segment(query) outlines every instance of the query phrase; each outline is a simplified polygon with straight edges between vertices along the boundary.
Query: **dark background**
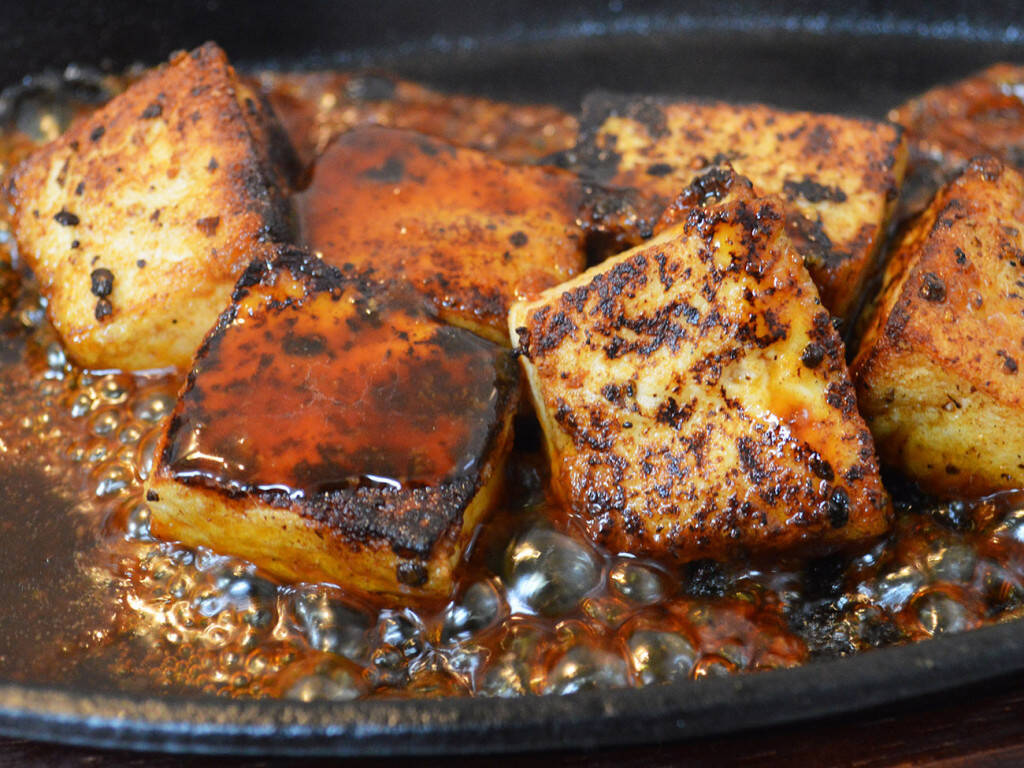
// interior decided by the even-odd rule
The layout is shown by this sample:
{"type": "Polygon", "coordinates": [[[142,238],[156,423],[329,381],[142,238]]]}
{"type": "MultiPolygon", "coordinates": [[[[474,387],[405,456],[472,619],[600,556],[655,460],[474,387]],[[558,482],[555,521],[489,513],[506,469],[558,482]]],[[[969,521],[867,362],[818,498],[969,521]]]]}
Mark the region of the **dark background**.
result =
{"type": "Polygon", "coordinates": [[[673,2],[666,0],[502,0],[334,2],[327,0],[272,0],[88,1],[40,0],[6,4],[0,16],[0,84],[12,84],[25,74],[76,62],[116,70],[134,62],[155,63],[175,49],[192,47],[210,38],[220,43],[237,63],[319,66],[382,65],[435,84],[515,99],[544,99],[572,106],[588,88],[674,92],[770,101],[780,105],[880,115],[894,102],[939,81],[954,78],[995,60],[1024,60],[1024,19],[1018,2],[883,2],[868,0],[752,2],[748,0],[673,2]]]}

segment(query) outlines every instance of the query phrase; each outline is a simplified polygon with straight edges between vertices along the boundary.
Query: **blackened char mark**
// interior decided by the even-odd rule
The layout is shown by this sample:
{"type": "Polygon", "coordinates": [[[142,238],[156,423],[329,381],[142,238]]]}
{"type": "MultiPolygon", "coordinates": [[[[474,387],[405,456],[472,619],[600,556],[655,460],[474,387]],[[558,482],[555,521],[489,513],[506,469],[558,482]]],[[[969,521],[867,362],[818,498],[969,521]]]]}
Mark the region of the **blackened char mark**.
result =
{"type": "Polygon", "coordinates": [[[303,281],[311,292],[329,292],[337,295],[348,285],[357,284],[363,291],[371,285],[370,275],[372,270],[360,273],[349,270],[344,270],[327,264],[304,248],[286,245],[271,247],[268,253],[250,263],[237,282],[232,295],[232,301],[238,302],[246,296],[249,288],[259,285],[271,285],[278,270],[287,270],[296,280],[303,281]]]}
{"type": "Polygon", "coordinates": [[[841,203],[847,201],[847,195],[840,187],[821,184],[806,174],[801,181],[796,181],[788,179],[783,182],[783,189],[789,199],[793,200],[800,197],[811,203],[819,203],[825,201],[841,203]]]}
{"type": "Polygon", "coordinates": [[[557,348],[567,336],[574,334],[577,330],[577,326],[565,312],[559,311],[552,314],[550,307],[543,307],[534,314],[532,325],[534,330],[529,337],[530,346],[527,351],[530,356],[543,355],[557,348]]]}
{"type": "Polygon", "coordinates": [[[583,104],[580,125],[581,137],[590,138],[600,131],[607,120],[612,117],[620,117],[632,120],[642,125],[652,140],[660,138],[670,134],[662,102],[652,97],[639,97],[602,91],[596,91],[587,96],[583,104]]]}
{"type": "Polygon", "coordinates": [[[833,269],[850,258],[850,253],[835,250],[832,242],[825,232],[820,217],[813,221],[794,209],[787,212],[787,231],[795,249],[803,258],[806,264],[812,267],[820,267],[827,270],[833,269]]]}
{"type": "Polygon", "coordinates": [[[584,232],[585,248],[589,264],[596,264],[608,257],[641,243],[652,236],[664,203],[655,197],[641,195],[635,188],[612,188],[591,182],[583,184],[577,220],[584,232]]]}

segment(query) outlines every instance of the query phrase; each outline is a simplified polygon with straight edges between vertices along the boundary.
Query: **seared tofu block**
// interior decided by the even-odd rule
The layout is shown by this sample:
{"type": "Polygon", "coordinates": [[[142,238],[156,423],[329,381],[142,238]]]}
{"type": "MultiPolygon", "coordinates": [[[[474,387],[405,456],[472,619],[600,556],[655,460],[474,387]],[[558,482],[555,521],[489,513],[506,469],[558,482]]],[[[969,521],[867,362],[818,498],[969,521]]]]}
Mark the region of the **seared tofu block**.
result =
{"type": "Polygon", "coordinates": [[[342,134],[319,161],[311,185],[298,202],[303,240],[330,264],[376,269],[380,274],[400,276],[433,300],[445,320],[508,344],[506,317],[513,300],[532,296],[579,273],[584,265],[582,233],[576,221],[580,185],[572,174],[557,168],[509,165],[474,150],[462,149],[414,132],[368,126],[342,134]]]}
{"type": "Polygon", "coordinates": [[[15,171],[10,190],[15,207],[14,226],[20,253],[35,272],[47,301],[50,318],[76,362],[90,368],[148,369],[175,366],[185,370],[203,337],[229,301],[232,287],[262,241],[289,233],[285,187],[288,182],[290,150],[269,108],[241,83],[219,48],[210,43],[149,72],[102,108],[72,124],[65,134],[26,159],[15,171]]]}
{"type": "Polygon", "coordinates": [[[924,209],[941,186],[966,166],[971,158],[984,154],[990,154],[1019,169],[1024,169],[1024,67],[1007,64],[997,64],[977,74],[952,84],[934,88],[891,111],[888,119],[904,127],[910,151],[907,183],[901,195],[899,215],[901,219],[924,209]]]}
{"type": "Polygon", "coordinates": [[[158,448],[147,491],[154,534],[246,558],[283,580],[330,581],[363,593],[445,596],[472,535],[500,492],[518,393],[518,379],[510,351],[439,321],[428,303],[404,287],[375,281],[371,273],[334,269],[302,250],[286,248],[270,259],[258,261],[242,276],[232,302],[203,344],[158,448]]]}
{"type": "Polygon", "coordinates": [[[789,112],[761,105],[736,105],[714,102],[674,101],[595,94],[585,99],[578,146],[564,160],[584,177],[603,186],[635,189],[641,200],[625,208],[625,218],[607,214],[591,224],[611,242],[637,244],[647,237],[659,211],[699,172],[727,161],[762,193],[784,196],[790,237],[807,264],[825,305],[834,315],[849,320],[858,307],[864,282],[874,266],[903,174],[906,150],[898,128],[890,124],[824,114],[789,112]]]}
{"type": "Polygon", "coordinates": [[[555,486],[592,539],[609,549],[682,561],[703,558],[726,558],[786,550],[816,554],[881,534],[890,525],[890,504],[881,485],[870,434],[858,413],[841,342],[807,272],[786,236],[782,200],[750,197],[736,193],[731,201],[693,208],[686,217],[645,244],[613,258],[533,301],[514,304],[509,321],[544,434],[555,486]]]}
{"type": "Polygon", "coordinates": [[[852,366],[861,409],[872,430],[882,460],[902,470],[927,490],[940,495],[980,495],[1004,489],[1024,488],[1024,321],[1024,177],[992,158],[974,160],[959,177],[943,188],[926,211],[905,231],[888,265],[882,290],[852,366]]]}
{"type": "Polygon", "coordinates": [[[574,117],[554,106],[504,103],[473,96],[441,93],[384,73],[295,72],[287,73],[261,73],[261,83],[275,109],[285,124],[304,162],[311,165],[335,137],[359,125],[373,124],[413,130],[440,138],[453,144],[489,152],[508,162],[531,163],[573,146],[576,140],[577,124],[574,117]]]}

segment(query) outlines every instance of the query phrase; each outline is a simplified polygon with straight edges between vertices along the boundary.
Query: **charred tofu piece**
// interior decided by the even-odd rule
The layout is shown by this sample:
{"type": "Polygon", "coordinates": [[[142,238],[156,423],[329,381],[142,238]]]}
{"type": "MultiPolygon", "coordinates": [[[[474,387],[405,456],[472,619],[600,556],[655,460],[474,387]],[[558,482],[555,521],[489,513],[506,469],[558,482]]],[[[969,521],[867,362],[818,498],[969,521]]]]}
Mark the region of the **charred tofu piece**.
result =
{"type": "Polygon", "coordinates": [[[570,510],[596,542],[610,549],[680,561],[788,551],[819,553],[881,534],[890,524],[891,508],[881,484],[870,435],[858,412],[841,342],[800,259],[786,236],[782,200],[754,197],[736,189],[730,201],[695,208],[658,236],[511,310],[510,324],[544,434],[554,483],[570,510]]]}
{"type": "Polygon", "coordinates": [[[579,273],[584,265],[583,235],[575,219],[580,191],[574,175],[557,168],[509,165],[474,150],[462,149],[414,132],[368,126],[342,134],[319,161],[311,185],[299,198],[298,206],[303,240],[330,264],[374,268],[382,274],[401,276],[434,301],[444,319],[491,339],[508,343],[506,317],[512,301],[536,294],[579,273]]]}
{"type": "Polygon", "coordinates": [[[1024,320],[1024,177],[992,157],[975,160],[938,194],[927,210],[906,229],[891,258],[880,294],[851,369],[856,383],[860,407],[873,433],[881,460],[900,469],[929,491],[941,495],[980,495],[1004,489],[1024,488],[1024,320]]]}
{"type": "Polygon", "coordinates": [[[285,188],[289,180],[291,152],[275,119],[258,95],[241,84],[220,48],[208,43],[144,75],[126,91],[72,126],[60,137],[26,159],[13,173],[10,192],[15,206],[14,227],[20,253],[35,272],[48,303],[49,316],[74,360],[89,368],[149,369],[170,366],[186,369],[197,347],[229,300],[233,286],[263,240],[287,235],[289,228],[285,188]]]}
{"type": "Polygon", "coordinates": [[[261,85],[284,123],[304,162],[311,165],[335,137],[359,125],[373,124],[408,129],[434,136],[456,145],[485,151],[509,162],[531,163],[573,146],[577,135],[577,123],[573,116],[554,106],[506,103],[473,96],[441,93],[384,73],[295,72],[287,73],[261,73],[261,85]]]}
{"type": "Polygon", "coordinates": [[[147,491],[154,534],[249,559],[270,573],[287,580],[330,581],[358,592],[444,597],[474,531],[499,494],[518,395],[518,375],[509,350],[438,321],[430,304],[404,287],[374,281],[369,273],[334,269],[302,250],[285,248],[269,261],[258,261],[242,276],[232,302],[203,344],[158,448],[147,491]]]}
{"type": "Polygon", "coordinates": [[[849,320],[858,307],[865,280],[874,266],[903,174],[906,153],[899,128],[890,124],[824,114],[785,111],[765,106],[620,97],[599,93],[585,99],[578,146],[565,156],[565,163],[589,180],[606,187],[635,189],[640,199],[624,207],[624,218],[608,212],[590,223],[600,236],[615,243],[641,243],[662,210],[697,173],[727,161],[762,193],[784,196],[790,238],[805,260],[826,307],[836,316],[849,320]]]}
{"type": "Polygon", "coordinates": [[[904,127],[910,152],[906,186],[901,194],[899,216],[901,220],[924,209],[941,186],[966,166],[971,158],[985,154],[993,155],[1008,164],[1024,170],[1024,67],[1007,64],[998,64],[958,82],[934,88],[891,111],[888,119],[904,127]]]}

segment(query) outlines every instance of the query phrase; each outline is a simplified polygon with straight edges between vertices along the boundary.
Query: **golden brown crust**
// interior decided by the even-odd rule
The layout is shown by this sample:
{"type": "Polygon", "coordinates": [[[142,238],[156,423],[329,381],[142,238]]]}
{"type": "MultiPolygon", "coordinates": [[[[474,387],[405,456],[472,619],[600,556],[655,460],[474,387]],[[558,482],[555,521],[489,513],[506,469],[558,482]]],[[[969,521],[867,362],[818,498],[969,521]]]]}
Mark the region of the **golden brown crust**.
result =
{"type": "Polygon", "coordinates": [[[263,239],[286,236],[290,230],[284,193],[290,168],[280,166],[290,154],[272,115],[258,99],[247,96],[220,48],[208,43],[146,74],[105,106],[73,124],[64,135],[32,155],[14,172],[10,192],[15,205],[14,225],[20,252],[34,271],[47,298],[50,318],[72,356],[85,367],[139,369],[171,366],[186,368],[196,347],[227,302],[231,287],[263,239]],[[109,289],[95,286],[95,270],[105,270],[113,278],[109,289]]]}
{"type": "Polygon", "coordinates": [[[1024,177],[993,158],[978,158],[937,194],[930,207],[907,228],[895,249],[853,366],[861,407],[872,428],[882,458],[908,473],[931,491],[944,494],[978,494],[1024,486],[1024,443],[1018,438],[1024,425],[1024,373],[1018,370],[1024,359],[1024,177]]]}
{"type": "Polygon", "coordinates": [[[545,434],[555,485],[592,537],[608,548],[681,560],[783,550],[821,551],[882,533],[889,524],[890,508],[879,478],[870,436],[858,414],[839,339],[813,285],[785,235],[781,200],[751,198],[697,207],[648,243],[611,259],[530,303],[516,303],[509,318],[545,434]]]}
{"type": "Polygon", "coordinates": [[[261,83],[288,130],[305,163],[310,166],[335,137],[359,125],[371,124],[412,130],[439,138],[456,145],[485,151],[509,162],[530,163],[571,147],[576,139],[576,118],[553,106],[504,103],[467,95],[443,94],[385,73],[286,72],[261,74],[261,83]]]}
{"type": "Polygon", "coordinates": [[[429,304],[399,285],[375,281],[371,271],[338,270],[299,249],[283,248],[251,265],[235,290],[235,301],[203,343],[158,450],[158,461],[151,480],[154,531],[248,558],[286,579],[334,580],[359,591],[441,595],[448,591],[453,570],[477,525],[495,501],[518,395],[517,378],[509,351],[438,321],[429,304]]]}
{"type": "Polygon", "coordinates": [[[380,274],[401,275],[435,303],[445,320],[507,344],[507,311],[513,300],[532,296],[579,273],[584,265],[582,233],[575,220],[580,192],[574,175],[557,168],[509,165],[474,150],[458,149],[442,141],[408,131],[366,126],[341,135],[320,160],[310,186],[298,201],[303,239],[329,263],[376,269],[380,274]]]}
{"type": "Polygon", "coordinates": [[[604,186],[636,189],[641,199],[626,207],[626,222],[608,216],[594,224],[599,231],[636,244],[657,215],[696,174],[727,161],[764,193],[785,197],[790,236],[807,263],[825,304],[833,314],[848,319],[857,306],[865,279],[872,270],[902,177],[906,151],[898,126],[832,115],[785,111],[765,106],[623,97],[600,93],[588,97],[584,104],[579,143],[565,161],[584,177],[604,186]]]}

